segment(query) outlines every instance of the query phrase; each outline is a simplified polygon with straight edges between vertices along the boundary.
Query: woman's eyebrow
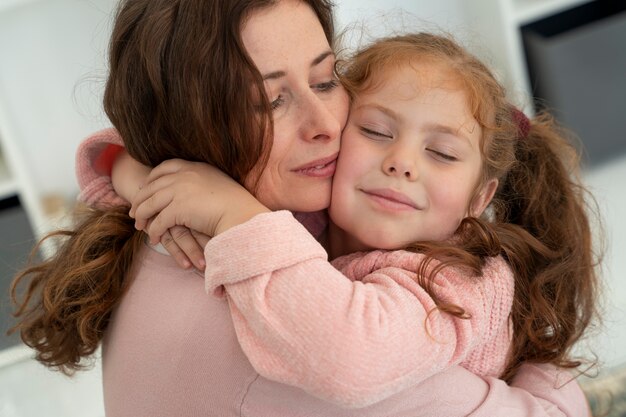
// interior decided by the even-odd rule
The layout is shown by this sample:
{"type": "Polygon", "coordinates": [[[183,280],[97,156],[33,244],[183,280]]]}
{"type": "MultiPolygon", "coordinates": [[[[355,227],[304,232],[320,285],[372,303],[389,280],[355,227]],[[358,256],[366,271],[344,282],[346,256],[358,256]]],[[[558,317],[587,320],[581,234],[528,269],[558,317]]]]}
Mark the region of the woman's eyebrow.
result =
{"type": "Polygon", "coordinates": [[[310,66],[313,67],[319,64],[325,60],[328,56],[332,56],[334,55],[333,51],[329,50],[322,53],[312,61],[310,66]]]}
{"type": "Polygon", "coordinates": [[[286,72],[284,71],[275,71],[267,74],[263,75],[263,80],[266,81],[264,80],[277,79],[286,76],[286,72]]]}
{"type": "MultiPolygon", "coordinates": [[[[322,62],[328,57],[334,55],[333,51],[329,50],[322,53],[311,61],[310,68],[314,67],[318,65],[322,62]]],[[[263,81],[268,80],[277,79],[283,77],[287,75],[287,71],[278,70],[280,71],[274,71],[263,75],[263,81]]]]}

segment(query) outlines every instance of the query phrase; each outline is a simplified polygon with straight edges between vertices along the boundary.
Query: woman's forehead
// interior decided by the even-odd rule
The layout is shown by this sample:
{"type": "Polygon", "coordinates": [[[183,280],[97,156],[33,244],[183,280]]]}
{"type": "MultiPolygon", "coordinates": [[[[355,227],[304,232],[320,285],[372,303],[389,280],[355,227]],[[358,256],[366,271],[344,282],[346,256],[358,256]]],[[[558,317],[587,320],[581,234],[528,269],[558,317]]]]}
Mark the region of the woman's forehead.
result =
{"type": "Polygon", "coordinates": [[[248,53],[262,72],[270,70],[272,68],[263,68],[271,65],[273,61],[286,61],[311,54],[316,56],[324,50],[329,49],[328,41],[318,17],[308,4],[298,0],[281,0],[274,5],[253,11],[243,24],[241,37],[248,53]]]}

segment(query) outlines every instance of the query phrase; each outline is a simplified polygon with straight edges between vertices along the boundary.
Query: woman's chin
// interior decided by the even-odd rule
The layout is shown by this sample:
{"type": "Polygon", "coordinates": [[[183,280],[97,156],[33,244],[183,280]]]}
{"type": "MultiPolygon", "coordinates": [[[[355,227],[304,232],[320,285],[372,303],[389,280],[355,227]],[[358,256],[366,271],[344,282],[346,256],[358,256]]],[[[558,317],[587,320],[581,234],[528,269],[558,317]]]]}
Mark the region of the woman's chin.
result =
{"type": "Polygon", "coordinates": [[[301,212],[305,213],[310,212],[316,212],[328,209],[330,202],[330,198],[322,199],[319,198],[315,200],[295,202],[291,204],[289,210],[295,212],[301,212]]]}
{"type": "Polygon", "coordinates": [[[281,205],[280,209],[285,209],[296,212],[315,212],[328,209],[331,200],[330,187],[320,186],[322,187],[312,187],[309,189],[301,189],[289,194],[287,197],[282,199],[281,205]]]}

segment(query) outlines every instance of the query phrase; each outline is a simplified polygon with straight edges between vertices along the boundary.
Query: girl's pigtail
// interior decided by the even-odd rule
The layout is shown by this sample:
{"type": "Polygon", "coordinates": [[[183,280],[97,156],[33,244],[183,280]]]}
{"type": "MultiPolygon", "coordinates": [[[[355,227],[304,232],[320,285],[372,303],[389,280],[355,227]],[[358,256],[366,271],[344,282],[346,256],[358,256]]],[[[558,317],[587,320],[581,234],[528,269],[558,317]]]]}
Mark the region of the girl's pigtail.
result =
{"type": "Polygon", "coordinates": [[[119,302],[129,285],[127,275],[133,263],[133,256],[143,242],[142,233],[135,230],[133,220],[127,215],[128,207],[120,207],[105,211],[93,209],[81,208],[76,226],[72,231],[56,231],[42,239],[32,253],[30,266],[16,276],[11,287],[11,295],[16,307],[14,315],[19,321],[9,332],[19,331],[24,343],[37,351],[36,359],[47,367],[55,368],[68,375],[85,367],[81,360],[95,352],[107,327],[112,311],[119,302]],[[41,244],[48,239],[60,239],[59,244],[53,256],[38,264],[34,259],[41,244]]]}
{"type": "Polygon", "coordinates": [[[507,175],[496,197],[495,212],[504,253],[515,272],[515,299],[512,312],[514,339],[510,356],[515,359],[510,362],[504,378],[512,377],[522,361],[551,362],[564,367],[576,367],[581,363],[567,358],[571,346],[580,338],[595,314],[594,306],[597,288],[596,265],[592,248],[592,236],[586,202],[586,192],[578,177],[579,158],[563,130],[559,129],[550,115],[542,113],[527,125],[527,119],[514,115],[520,133],[516,147],[516,162],[507,175]]]}

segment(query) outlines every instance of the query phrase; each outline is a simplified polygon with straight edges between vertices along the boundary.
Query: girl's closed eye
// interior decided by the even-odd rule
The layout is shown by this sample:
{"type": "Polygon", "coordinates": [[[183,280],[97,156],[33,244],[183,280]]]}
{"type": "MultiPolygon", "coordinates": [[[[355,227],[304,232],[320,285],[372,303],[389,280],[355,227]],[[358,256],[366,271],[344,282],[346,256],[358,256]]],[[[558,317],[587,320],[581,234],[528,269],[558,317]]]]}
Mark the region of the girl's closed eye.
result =
{"type": "Polygon", "coordinates": [[[446,150],[435,148],[427,148],[427,151],[431,153],[434,157],[445,161],[448,162],[453,162],[458,160],[458,157],[454,155],[454,153],[448,150],[446,150]]]}
{"type": "Polygon", "coordinates": [[[372,139],[377,140],[384,140],[393,139],[393,135],[389,133],[384,132],[379,129],[372,128],[370,127],[360,126],[359,128],[362,133],[366,136],[372,139]]]}

